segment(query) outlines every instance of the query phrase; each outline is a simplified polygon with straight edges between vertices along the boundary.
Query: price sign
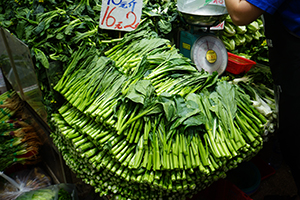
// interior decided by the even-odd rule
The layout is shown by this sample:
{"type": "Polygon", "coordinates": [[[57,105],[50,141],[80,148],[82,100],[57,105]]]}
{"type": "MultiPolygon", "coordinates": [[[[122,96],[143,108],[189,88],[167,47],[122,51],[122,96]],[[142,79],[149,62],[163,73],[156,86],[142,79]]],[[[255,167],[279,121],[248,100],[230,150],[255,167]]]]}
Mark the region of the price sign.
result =
{"type": "Polygon", "coordinates": [[[99,25],[100,23],[100,28],[104,29],[108,29],[126,31],[130,31],[135,30],[138,26],[141,18],[142,8],[143,3],[142,0],[102,0],[102,4],[99,25]]]}

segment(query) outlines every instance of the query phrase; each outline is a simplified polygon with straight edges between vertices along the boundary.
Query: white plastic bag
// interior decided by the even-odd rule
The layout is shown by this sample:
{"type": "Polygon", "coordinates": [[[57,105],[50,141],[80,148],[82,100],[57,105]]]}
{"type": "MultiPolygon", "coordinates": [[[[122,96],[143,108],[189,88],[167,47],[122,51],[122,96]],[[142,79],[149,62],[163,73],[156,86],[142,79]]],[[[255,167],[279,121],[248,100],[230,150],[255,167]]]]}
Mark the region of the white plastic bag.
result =
{"type": "Polygon", "coordinates": [[[49,186],[48,187],[30,191],[22,194],[15,200],[57,200],[61,199],[68,200],[78,200],[78,196],[75,185],[74,184],[62,183],[61,184],[57,184],[49,186]]]}
{"type": "Polygon", "coordinates": [[[177,7],[179,11],[190,12],[191,12],[195,11],[201,7],[202,7],[210,3],[213,0],[177,0],[177,7]]]}
{"type": "Polygon", "coordinates": [[[37,189],[46,187],[51,185],[51,178],[45,175],[45,173],[39,168],[35,168],[31,170],[26,170],[20,171],[16,173],[11,177],[6,175],[2,172],[0,170],[0,177],[3,177],[6,182],[5,181],[4,183],[1,178],[0,189],[0,199],[3,200],[13,200],[15,199],[22,194],[29,191],[37,189]],[[3,185],[1,183],[3,182],[3,185]]]}

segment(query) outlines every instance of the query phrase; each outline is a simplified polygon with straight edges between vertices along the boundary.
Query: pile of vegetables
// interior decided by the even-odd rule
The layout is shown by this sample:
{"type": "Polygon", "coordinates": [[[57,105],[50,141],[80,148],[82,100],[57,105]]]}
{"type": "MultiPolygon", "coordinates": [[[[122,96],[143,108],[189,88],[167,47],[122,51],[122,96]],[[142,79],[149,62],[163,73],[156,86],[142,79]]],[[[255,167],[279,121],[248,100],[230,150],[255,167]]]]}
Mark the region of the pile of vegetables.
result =
{"type": "Polygon", "coordinates": [[[12,116],[16,115],[20,115],[20,114],[22,111],[22,103],[17,93],[14,91],[9,90],[0,95],[0,120],[3,121],[9,120],[12,116]]]}
{"type": "Polygon", "coordinates": [[[0,151],[1,155],[0,162],[0,172],[17,163],[26,164],[35,164],[39,162],[40,158],[38,154],[40,146],[42,145],[40,138],[33,127],[26,122],[21,119],[17,118],[18,114],[21,109],[21,102],[17,93],[13,91],[8,91],[0,96],[1,100],[0,111],[1,109],[0,119],[1,117],[0,126],[0,151]]]}
{"type": "Polygon", "coordinates": [[[32,165],[40,162],[40,157],[38,154],[40,146],[41,148],[42,143],[39,137],[36,133],[32,127],[19,127],[20,122],[12,122],[10,123],[3,123],[1,126],[1,130],[5,132],[0,134],[0,142],[1,146],[0,148],[1,156],[4,156],[0,159],[1,163],[0,166],[0,170],[2,171],[15,164],[20,163],[24,165],[32,165]]]}
{"type": "Polygon", "coordinates": [[[60,93],[67,101],[52,118],[54,132],[50,135],[62,154],[68,166],[81,178],[87,183],[95,187],[95,191],[102,196],[108,196],[114,199],[183,199],[196,193],[220,178],[226,177],[226,172],[238,166],[238,163],[251,159],[263,146],[264,133],[267,128],[268,119],[253,106],[250,97],[244,89],[238,85],[229,83],[226,78],[219,78],[217,73],[209,74],[204,71],[199,72],[189,60],[181,55],[175,47],[171,46],[169,41],[159,37],[141,24],[140,29],[126,35],[112,48],[104,52],[105,57],[97,53],[97,49],[84,47],[74,54],[64,74],[54,89],[60,93]]]}
{"type": "Polygon", "coordinates": [[[17,2],[1,1],[0,15],[4,20],[2,25],[30,46],[37,69],[38,77],[49,116],[52,130],[51,136],[67,164],[81,179],[95,188],[95,192],[113,199],[182,199],[192,195],[205,188],[218,179],[226,177],[226,172],[238,166],[239,163],[251,159],[263,146],[263,141],[270,124],[270,120],[267,115],[254,107],[255,94],[244,85],[228,81],[228,77],[218,77],[217,73],[210,74],[204,71],[198,72],[189,59],[182,56],[173,44],[171,31],[181,23],[177,20],[176,2],[168,1],[145,0],[143,10],[141,23],[135,31],[125,34],[112,31],[100,30],[98,25],[102,1],[75,0],[61,1],[33,1],[26,0],[17,2]]]}
{"type": "Polygon", "coordinates": [[[273,82],[272,75],[271,71],[269,67],[264,65],[257,65],[249,70],[246,74],[233,76],[232,75],[228,77],[230,83],[239,85],[250,97],[253,106],[268,119],[267,129],[265,129],[264,138],[265,141],[268,141],[269,137],[273,135],[276,130],[277,124],[278,109],[275,100],[275,93],[273,87],[273,82]]]}
{"type": "MultiPolygon", "coordinates": [[[[52,89],[63,73],[72,54],[78,50],[78,46],[85,45],[90,47],[95,45],[101,51],[106,48],[111,48],[111,41],[118,41],[119,35],[123,36],[122,32],[99,29],[99,20],[101,8],[101,0],[91,0],[49,0],[45,1],[41,0],[18,0],[14,1],[8,0],[2,0],[0,3],[0,26],[5,28],[28,46],[31,52],[39,83],[43,96],[43,102],[49,116],[61,106],[58,102],[63,101],[52,89]]],[[[149,27],[159,35],[173,40],[175,32],[171,31],[178,26],[179,21],[177,18],[176,1],[170,1],[144,0],[142,16],[143,21],[147,23],[149,27]]]]}
{"type": "Polygon", "coordinates": [[[242,56],[248,59],[250,59],[263,64],[268,64],[268,49],[264,32],[264,28],[263,23],[261,18],[259,18],[248,25],[242,26],[238,26],[233,23],[229,15],[225,20],[225,24],[224,29],[222,32],[222,36],[220,37],[228,51],[237,55],[242,56]]]}

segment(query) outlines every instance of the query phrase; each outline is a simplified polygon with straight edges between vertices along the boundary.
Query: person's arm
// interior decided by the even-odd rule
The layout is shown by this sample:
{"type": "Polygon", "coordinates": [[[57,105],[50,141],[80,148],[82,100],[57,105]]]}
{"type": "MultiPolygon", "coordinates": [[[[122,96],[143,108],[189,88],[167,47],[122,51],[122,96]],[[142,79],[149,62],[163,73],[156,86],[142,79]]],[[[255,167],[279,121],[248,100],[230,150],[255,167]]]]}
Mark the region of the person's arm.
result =
{"type": "Polygon", "coordinates": [[[225,0],[226,7],[229,14],[234,24],[239,25],[239,26],[248,24],[255,20],[264,13],[264,11],[253,5],[245,0],[225,0]]]}

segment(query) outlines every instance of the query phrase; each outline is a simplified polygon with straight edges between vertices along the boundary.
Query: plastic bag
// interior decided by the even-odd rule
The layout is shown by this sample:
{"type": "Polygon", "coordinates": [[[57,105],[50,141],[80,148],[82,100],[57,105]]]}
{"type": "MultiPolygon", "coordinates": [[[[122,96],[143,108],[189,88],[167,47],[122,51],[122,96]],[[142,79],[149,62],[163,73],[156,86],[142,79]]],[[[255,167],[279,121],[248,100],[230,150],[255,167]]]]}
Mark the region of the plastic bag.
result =
{"type": "Polygon", "coordinates": [[[52,185],[45,188],[42,188],[37,190],[33,190],[25,193],[19,196],[16,200],[78,200],[78,195],[74,184],[70,184],[62,183],[60,184],[52,185]]]}
{"type": "Polygon", "coordinates": [[[45,175],[45,173],[38,167],[31,170],[25,170],[15,173],[13,177],[10,177],[6,175],[2,172],[0,172],[0,177],[2,177],[7,181],[2,183],[0,183],[0,199],[3,200],[14,200],[19,196],[26,192],[37,189],[46,187],[51,185],[51,178],[45,175]]]}
{"type": "Polygon", "coordinates": [[[177,0],[177,7],[179,11],[190,12],[191,12],[195,11],[201,7],[202,7],[210,3],[211,2],[213,1],[211,0],[177,0]]]}

